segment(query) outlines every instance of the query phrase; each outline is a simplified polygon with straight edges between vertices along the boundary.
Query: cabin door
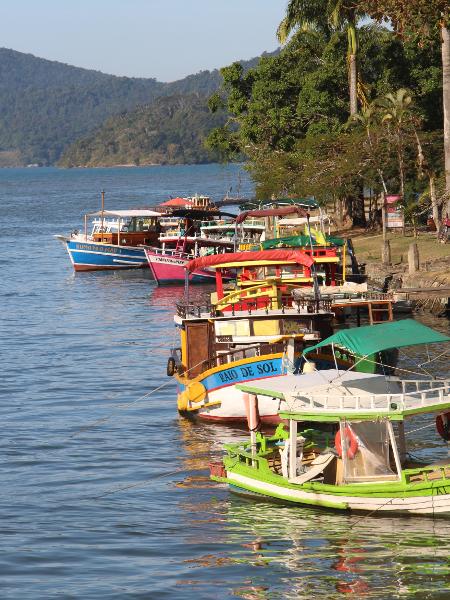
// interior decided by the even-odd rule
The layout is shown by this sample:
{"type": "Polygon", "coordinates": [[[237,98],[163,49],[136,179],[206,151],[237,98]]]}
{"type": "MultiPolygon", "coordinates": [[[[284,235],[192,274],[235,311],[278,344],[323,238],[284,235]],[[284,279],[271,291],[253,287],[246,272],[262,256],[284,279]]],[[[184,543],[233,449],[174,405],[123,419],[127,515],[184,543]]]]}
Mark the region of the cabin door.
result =
{"type": "Polygon", "coordinates": [[[186,323],[187,353],[187,360],[188,376],[190,379],[195,377],[210,367],[208,361],[212,358],[211,354],[212,342],[212,325],[208,322],[202,323],[186,323]]]}

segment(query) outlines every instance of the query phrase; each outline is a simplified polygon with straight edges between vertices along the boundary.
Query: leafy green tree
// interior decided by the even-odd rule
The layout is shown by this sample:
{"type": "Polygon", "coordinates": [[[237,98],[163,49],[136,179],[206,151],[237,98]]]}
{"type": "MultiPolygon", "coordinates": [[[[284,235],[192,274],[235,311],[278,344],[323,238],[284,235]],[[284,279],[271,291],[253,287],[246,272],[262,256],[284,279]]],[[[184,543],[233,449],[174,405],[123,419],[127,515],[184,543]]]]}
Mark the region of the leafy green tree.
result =
{"type": "Polygon", "coordinates": [[[304,32],[310,30],[327,32],[330,26],[335,30],[345,29],[347,34],[347,48],[348,74],[350,101],[350,115],[356,114],[358,110],[358,79],[357,62],[358,42],[357,23],[361,15],[357,11],[353,3],[348,0],[289,0],[286,11],[286,15],[278,27],[277,34],[280,43],[285,44],[290,34],[294,31],[304,32]]]}
{"type": "Polygon", "coordinates": [[[395,93],[388,93],[377,101],[378,105],[383,111],[382,122],[387,124],[392,134],[392,138],[394,142],[397,154],[400,185],[400,193],[403,199],[405,195],[405,176],[404,153],[404,145],[405,135],[412,124],[413,115],[411,108],[412,97],[408,90],[401,88],[395,93]]]}
{"type": "Polygon", "coordinates": [[[422,45],[436,37],[436,29],[440,32],[441,53],[442,61],[442,86],[444,129],[444,144],[446,188],[449,199],[447,209],[450,214],[450,3],[446,0],[355,0],[355,7],[359,10],[364,10],[372,17],[381,21],[387,19],[391,21],[396,31],[404,37],[415,39],[422,45]]]}

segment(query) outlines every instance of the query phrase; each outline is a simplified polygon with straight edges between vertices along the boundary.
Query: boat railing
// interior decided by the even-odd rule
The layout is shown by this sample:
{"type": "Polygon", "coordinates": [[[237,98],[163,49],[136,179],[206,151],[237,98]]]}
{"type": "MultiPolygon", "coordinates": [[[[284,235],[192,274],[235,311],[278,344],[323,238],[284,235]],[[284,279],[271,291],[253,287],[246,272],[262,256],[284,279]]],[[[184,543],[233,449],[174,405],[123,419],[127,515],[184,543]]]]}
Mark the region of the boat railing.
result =
{"type": "MultiPolygon", "coordinates": [[[[368,412],[400,412],[410,409],[425,408],[431,405],[450,404],[450,380],[431,381],[425,380],[412,382],[408,381],[401,382],[403,393],[394,393],[355,395],[343,395],[335,394],[319,395],[315,394],[310,396],[299,393],[293,395],[293,399],[303,402],[302,409],[314,411],[345,411],[349,413],[361,411],[368,412]],[[416,384],[416,390],[406,391],[409,383],[416,384]]],[[[294,410],[298,410],[297,404],[294,410]]]]}
{"type": "Polygon", "coordinates": [[[260,345],[258,344],[249,346],[217,354],[216,358],[211,360],[218,366],[234,361],[242,359],[249,358],[260,355],[260,345]]]}
{"type": "Polygon", "coordinates": [[[413,392],[419,392],[432,388],[438,389],[444,386],[449,393],[450,387],[450,379],[439,379],[433,380],[413,379],[411,380],[403,380],[400,382],[402,386],[402,393],[407,394],[413,392]]]}
{"type": "Polygon", "coordinates": [[[153,247],[152,246],[151,251],[152,254],[161,255],[190,260],[190,259],[194,258],[193,254],[184,252],[174,249],[165,249],[153,247]]]}
{"type": "Polygon", "coordinates": [[[262,456],[261,453],[251,453],[250,443],[246,444],[241,446],[233,445],[224,445],[230,458],[235,460],[249,467],[260,469],[260,468],[267,469],[268,465],[267,455],[273,454],[273,450],[264,452],[267,456],[262,456]]]}
{"type": "Polygon", "coordinates": [[[244,297],[242,300],[228,303],[225,307],[210,304],[191,304],[183,302],[176,303],[176,308],[177,314],[180,318],[185,319],[190,317],[199,318],[206,316],[214,318],[220,316],[225,312],[233,317],[237,314],[246,314],[250,316],[256,312],[259,311],[267,315],[274,311],[283,314],[311,314],[319,312],[331,312],[331,300],[324,299],[319,301],[311,300],[306,300],[298,302],[293,306],[289,298],[259,298],[253,299],[244,297]]]}
{"type": "MultiPolygon", "coordinates": [[[[386,293],[374,291],[360,290],[339,290],[336,286],[336,292],[327,290],[325,291],[319,288],[321,297],[331,301],[346,299],[346,300],[357,299],[371,301],[393,301],[393,293],[391,292],[386,293]]],[[[305,297],[310,297],[314,296],[314,290],[304,287],[293,286],[292,292],[295,302],[299,301],[300,298],[305,297]]]]}
{"type": "MultiPolygon", "coordinates": [[[[195,365],[195,367],[201,367],[202,372],[239,360],[260,355],[260,345],[258,344],[233,350],[219,353],[213,358],[204,360],[200,363],[195,365]]],[[[183,369],[181,365],[177,365],[179,373],[183,373],[183,369]]]]}
{"type": "Polygon", "coordinates": [[[448,464],[440,465],[433,465],[415,468],[413,469],[402,469],[402,479],[404,484],[423,482],[427,483],[441,479],[444,480],[450,479],[450,457],[448,460],[448,464]]]}

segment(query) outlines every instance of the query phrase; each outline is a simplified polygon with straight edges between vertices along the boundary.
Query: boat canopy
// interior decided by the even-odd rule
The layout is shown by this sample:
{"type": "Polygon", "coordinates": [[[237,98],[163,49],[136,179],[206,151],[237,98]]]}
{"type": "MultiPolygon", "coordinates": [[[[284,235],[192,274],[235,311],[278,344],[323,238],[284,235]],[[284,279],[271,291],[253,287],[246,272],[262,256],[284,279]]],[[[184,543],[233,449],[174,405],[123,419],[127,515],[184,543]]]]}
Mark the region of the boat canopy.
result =
{"type": "Polygon", "coordinates": [[[236,226],[244,221],[249,217],[283,216],[291,214],[296,214],[300,217],[306,217],[307,213],[304,208],[294,205],[292,206],[286,206],[279,208],[271,208],[258,210],[251,210],[240,213],[236,219],[236,226]]]}
{"type": "MultiPolygon", "coordinates": [[[[309,246],[311,242],[310,236],[305,235],[299,235],[295,236],[291,236],[269,239],[260,243],[263,250],[287,246],[294,247],[302,247],[309,246]]],[[[329,236],[325,236],[326,242],[331,245],[342,246],[346,243],[342,238],[338,238],[329,236]]],[[[312,235],[313,241],[314,244],[314,235],[312,235]]]]}
{"type": "Polygon", "coordinates": [[[412,319],[406,319],[398,321],[341,330],[315,345],[304,349],[304,354],[325,346],[334,345],[360,356],[367,356],[385,350],[396,348],[426,344],[448,342],[450,338],[412,319]]]}
{"type": "Polygon", "coordinates": [[[287,264],[291,263],[303,265],[309,268],[314,264],[314,260],[305,253],[299,250],[279,250],[248,251],[232,253],[217,254],[201,257],[191,260],[185,265],[185,269],[190,272],[200,268],[211,267],[237,267],[246,265],[253,263],[258,263],[259,267],[265,264],[287,264]]]}
{"type": "Polygon", "coordinates": [[[247,206],[250,205],[257,206],[260,208],[270,207],[274,205],[281,206],[287,206],[294,205],[306,207],[309,209],[315,209],[319,208],[319,203],[312,197],[307,198],[281,198],[266,200],[260,200],[258,201],[254,200],[247,202],[247,206]]]}
{"type": "Polygon", "coordinates": [[[122,218],[145,217],[154,217],[161,216],[161,213],[152,210],[146,209],[127,209],[125,210],[117,210],[113,211],[109,210],[99,211],[93,213],[89,213],[88,216],[94,216],[115,217],[122,218]]]}
{"type": "MultiPolygon", "coordinates": [[[[289,226],[300,226],[306,224],[308,220],[306,217],[300,217],[298,218],[283,218],[278,221],[278,225],[289,226]]],[[[320,216],[310,216],[309,221],[311,223],[321,223],[325,221],[331,221],[330,217],[327,215],[322,215],[320,216]]]]}

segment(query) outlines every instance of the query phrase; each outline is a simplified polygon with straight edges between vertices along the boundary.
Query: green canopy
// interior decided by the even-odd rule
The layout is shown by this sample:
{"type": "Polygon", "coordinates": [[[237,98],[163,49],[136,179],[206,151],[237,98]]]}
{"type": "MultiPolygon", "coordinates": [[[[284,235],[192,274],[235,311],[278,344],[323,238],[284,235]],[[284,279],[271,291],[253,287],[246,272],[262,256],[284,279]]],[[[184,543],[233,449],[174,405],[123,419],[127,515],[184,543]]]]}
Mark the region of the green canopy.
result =
{"type": "MultiPolygon", "coordinates": [[[[260,245],[261,245],[262,249],[270,249],[280,247],[302,247],[309,246],[311,242],[309,236],[305,235],[296,235],[294,236],[290,236],[278,238],[274,238],[263,241],[260,245]]],[[[329,236],[325,236],[327,243],[337,246],[342,246],[346,243],[343,239],[329,236]]],[[[314,234],[313,237],[312,235],[314,245],[314,234]]]]}
{"type": "Polygon", "coordinates": [[[449,342],[450,338],[412,319],[398,320],[375,325],[353,328],[339,331],[321,342],[304,350],[304,355],[316,349],[333,344],[354,354],[361,356],[367,356],[385,350],[402,347],[443,342],[449,342]]]}

